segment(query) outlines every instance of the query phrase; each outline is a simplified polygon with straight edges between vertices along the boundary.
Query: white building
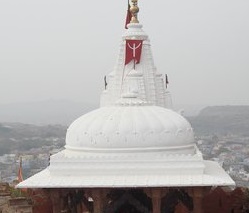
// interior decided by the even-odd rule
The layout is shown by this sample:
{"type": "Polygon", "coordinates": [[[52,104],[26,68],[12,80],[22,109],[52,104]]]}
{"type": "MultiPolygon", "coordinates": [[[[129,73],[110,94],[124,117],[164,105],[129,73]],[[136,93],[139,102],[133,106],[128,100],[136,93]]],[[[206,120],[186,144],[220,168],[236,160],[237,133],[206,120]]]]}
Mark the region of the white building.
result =
{"type": "MultiPolygon", "coordinates": [[[[67,132],[65,150],[51,156],[49,167],[19,184],[18,188],[38,188],[49,189],[53,199],[54,212],[65,212],[72,207],[78,212],[90,211],[98,213],[103,212],[150,212],[157,213],[162,212],[169,207],[168,203],[173,196],[175,200],[182,202],[190,210],[199,213],[203,212],[201,202],[203,194],[213,186],[233,186],[234,182],[216,162],[202,160],[202,154],[195,144],[193,131],[188,121],[179,114],[171,110],[171,101],[170,94],[166,87],[163,75],[156,70],[153,60],[149,38],[137,20],[137,0],[132,0],[133,4],[130,9],[132,13],[131,22],[123,35],[116,67],[108,76],[108,85],[101,97],[101,107],[80,117],[71,124],[67,132]],[[127,40],[136,40],[142,43],[140,63],[131,62],[125,65],[127,46],[127,40]]],[[[133,45],[133,57],[137,53],[133,45]]]]}

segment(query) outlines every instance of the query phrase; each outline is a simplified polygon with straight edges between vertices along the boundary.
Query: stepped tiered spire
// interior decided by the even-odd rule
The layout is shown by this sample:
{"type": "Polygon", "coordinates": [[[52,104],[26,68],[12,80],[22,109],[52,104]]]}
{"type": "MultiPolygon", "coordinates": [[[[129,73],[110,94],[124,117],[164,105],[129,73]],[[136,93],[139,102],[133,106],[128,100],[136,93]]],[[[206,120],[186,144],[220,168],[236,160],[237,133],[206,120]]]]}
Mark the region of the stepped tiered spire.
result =
{"type": "Polygon", "coordinates": [[[143,30],[143,26],[139,23],[138,18],[139,6],[138,8],[137,0],[132,0],[130,5],[128,1],[129,13],[127,14],[126,25],[127,28],[123,35],[117,62],[113,72],[112,72],[107,76],[108,82],[108,86],[101,96],[101,106],[109,106],[114,105],[126,94],[136,91],[137,98],[148,104],[169,108],[172,108],[171,97],[166,85],[164,75],[158,72],[154,64],[150,43],[148,36],[143,30]]]}

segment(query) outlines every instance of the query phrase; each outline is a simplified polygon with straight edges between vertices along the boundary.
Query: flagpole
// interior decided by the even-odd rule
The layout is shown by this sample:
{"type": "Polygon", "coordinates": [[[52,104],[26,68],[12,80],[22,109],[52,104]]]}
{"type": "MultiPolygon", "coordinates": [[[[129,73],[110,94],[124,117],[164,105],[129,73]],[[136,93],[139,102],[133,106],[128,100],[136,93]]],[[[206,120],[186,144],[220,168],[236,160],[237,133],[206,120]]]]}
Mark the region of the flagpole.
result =
{"type": "Polygon", "coordinates": [[[130,5],[129,0],[128,0],[127,4],[128,2],[126,19],[125,24],[125,29],[128,29],[127,25],[130,23],[132,16],[130,9],[130,5]]]}
{"type": "Polygon", "coordinates": [[[168,80],[168,76],[169,75],[165,74],[165,85],[167,90],[169,82],[168,80]]]}
{"type": "Polygon", "coordinates": [[[20,155],[19,159],[19,163],[18,176],[18,181],[19,183],[23,181],[22,170],[22,158],[20,155]]]}
{"type": "MultiPolygon", "coordinates": [[[[18,181],[19,183],[23,181],[22,166],[22,156],[20,156],[19,161],[18,177],[18,181]]],[[[28,189],[27,188],[23,188],[19,190],[22,190],[20,191],[27,193],[28,191],[28,189]]]]}

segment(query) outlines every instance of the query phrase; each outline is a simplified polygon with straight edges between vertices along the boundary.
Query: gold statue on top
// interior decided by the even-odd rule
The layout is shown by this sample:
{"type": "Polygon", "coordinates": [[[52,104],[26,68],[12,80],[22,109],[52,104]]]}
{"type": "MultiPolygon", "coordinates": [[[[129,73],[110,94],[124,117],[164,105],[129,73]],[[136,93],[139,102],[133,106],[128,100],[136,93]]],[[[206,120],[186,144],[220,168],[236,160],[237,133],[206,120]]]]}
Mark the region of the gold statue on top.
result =
{"type": "Polygon", "coordinates": [[[137,15],[139,11],[139,7],[137,5],[137,1],[139,0],[131,0],[132,4],[131,8],[130,6],[130,11],[132,15],[132,17],[130,23],[139,23],[138,18],[137,20],[137,15]]]}

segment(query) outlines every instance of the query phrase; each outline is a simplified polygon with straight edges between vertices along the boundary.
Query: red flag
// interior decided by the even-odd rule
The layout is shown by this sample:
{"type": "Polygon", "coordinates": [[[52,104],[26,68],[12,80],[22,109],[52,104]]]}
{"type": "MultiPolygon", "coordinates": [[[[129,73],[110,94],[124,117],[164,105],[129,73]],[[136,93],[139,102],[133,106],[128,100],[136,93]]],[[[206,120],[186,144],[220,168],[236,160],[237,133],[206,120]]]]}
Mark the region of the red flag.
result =
{"type": "MultiPolygon", "coordinates": [[[[18,178],[17,176],[18,180],[19,183],[23,181],[22,168],[22,157],[20,157],[20,162],[18,172],[18,178]]],[[[26,188],[22,188],[21,191],[27,193],[28,191],[28,189],[26,188]]]]}
{"type": "Polygon", "coordinates": [[[18,172],[18,181],[19,183],[23,181],[22,168],[22,159],[20,156],[20,162],[18,172]]]}
{"type": "Polygon", "coordinates": [[[127,14],[126,18],[125,29],[128,29],[127,25],[130,23],[132,16],[132,15],[130,11],[130,7],[129,0],[128,1],[128,5],[127,14]]]}
{"type": "Polygon", "coordinates": [[[141,54],[142,50],[142,46],[143,40],[126,40],[126,50],[125,65],[129,63],[130,61],[134,60],[136,64],[140,63],[141,54]]]}

